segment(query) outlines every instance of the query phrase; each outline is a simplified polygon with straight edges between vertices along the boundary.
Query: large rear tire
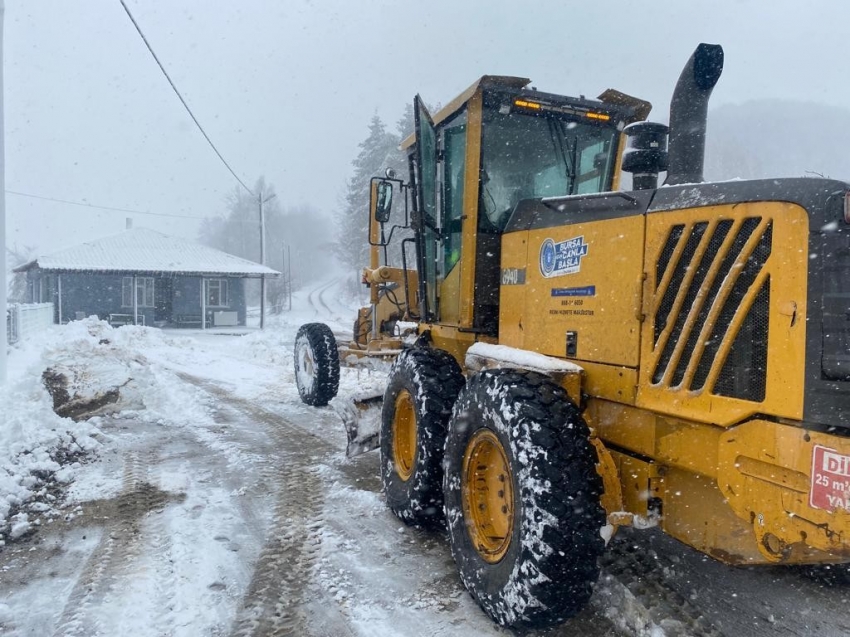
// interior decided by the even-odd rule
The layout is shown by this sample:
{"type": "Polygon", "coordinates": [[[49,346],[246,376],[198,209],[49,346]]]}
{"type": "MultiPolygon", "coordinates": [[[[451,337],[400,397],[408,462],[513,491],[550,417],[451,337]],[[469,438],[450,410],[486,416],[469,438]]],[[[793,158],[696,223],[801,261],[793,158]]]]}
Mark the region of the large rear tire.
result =
{"type": "Polygon", "coordinates": [[[339,354],[335,338],[329,327],[321,323],[309,323],[301,326],[297,334],[294,350],[295,378],[300,397],[305,404],[313,406],[326,406],[336,395],[339,387],[340,367],[339,354]]]}
{"type": "Polygon", "coordinates": [[[605,546],[600,531],[607,518],[599,501],[604,487],[596,469],[597,455],[589,439],[589,429],[563,389],[545,376],[532,372],[502,369],[482,372],[471,378],[457,399],[446,442],[444,495],[452,553],[465,586],[487,614],[502,626],[538,628],[559,624],[579,612],[589,600],[599,573],[598,560],[605,546]]]}
{"type": "Polygon", "coordinates": [[[381,474],[389,508],[407,524],[433,524],[443,520],[443,452],[447,426],[454,402],[465,381],[459,366],[451,355],[442,350],[427,348],[415,348],[403,351],[393,364],[384,398],[381,433],[381,474]]]}

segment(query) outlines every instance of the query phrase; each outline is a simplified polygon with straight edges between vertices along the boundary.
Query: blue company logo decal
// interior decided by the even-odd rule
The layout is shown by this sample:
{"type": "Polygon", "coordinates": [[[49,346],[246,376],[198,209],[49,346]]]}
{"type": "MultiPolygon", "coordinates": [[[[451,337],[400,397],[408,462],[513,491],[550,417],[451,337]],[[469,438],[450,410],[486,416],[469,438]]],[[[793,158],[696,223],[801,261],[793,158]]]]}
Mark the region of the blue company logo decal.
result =
{"type": "Polygon", "coordinates": [[[589,246],[584,242],[584,238],[581,236],[556,243],[550,238],[545,239],[541,246],[539,260],[541,273],[547,278],[557,276],[575,273],[580,271],[582,257],[587,255],[589,246]]]}
{"type": "Polygon", "coordinates": [[[551,291],[551,297],[588,297],[595,296],[596,292],[596,286],[584,286],[586,287],[562,288],[553,288],[551,291]]]}

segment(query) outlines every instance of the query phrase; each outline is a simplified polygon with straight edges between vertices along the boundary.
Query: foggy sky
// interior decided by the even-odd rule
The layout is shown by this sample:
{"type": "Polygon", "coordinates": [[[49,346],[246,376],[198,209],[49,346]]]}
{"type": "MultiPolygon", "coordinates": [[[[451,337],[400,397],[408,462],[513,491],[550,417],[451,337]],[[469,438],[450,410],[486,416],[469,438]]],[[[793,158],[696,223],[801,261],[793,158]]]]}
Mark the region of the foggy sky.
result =
{"type": "MultiPolygon", "coordinates": [[[[430,2],[259,0],[129,0],[134,16],[206,131],[235,171],[249,187],[263,174],[285,206],[309,203],[328,216],[335,212],[358,147],[375,112],[391,126],[418,91],[430,103],[445,103],[483,74],[528,76],[539,90],[591,97],[610,87],[653,101],[652,120],[666,121],[670,95],[684,63],[699,41],[722,44],[726,54],[725,70],[712,97],[712,106],[773,97],[847,106],[850,87],[844,79],[848,9],[841,2],[795,1],[635,2],[532,2],[436,0],[430,2]]],[[[5,72],[6,189],[95,204],[201,218],[224,211],[224,196],[238,185],[210,149],[171,90],[117,0],[6,0],[4,68],[5,72]]],[[[10,245],[36,245],[40,254],[122,231],[129,215],[135,225],[196,239],[198,223],[193,220],[98,211],[7,194],[7,240],[10,245]]]]}

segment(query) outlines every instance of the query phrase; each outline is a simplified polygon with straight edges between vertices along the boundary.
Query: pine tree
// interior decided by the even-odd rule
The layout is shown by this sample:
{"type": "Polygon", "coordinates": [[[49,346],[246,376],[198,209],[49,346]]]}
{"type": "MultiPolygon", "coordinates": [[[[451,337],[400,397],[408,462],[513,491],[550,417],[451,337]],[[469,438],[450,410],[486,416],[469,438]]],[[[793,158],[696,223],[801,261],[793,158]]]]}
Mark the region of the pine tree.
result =
{"type": "Polygon", "coordinates": [[[368,265],[368,219],[371,177],[383,175],[390,159],[398,143],[397,137],[387,131],[381,119],[375,114],[370,123],[368,137],[359,145],[360,151],[357,157],[352,163],[354,171],[347,184],[342,210],[338,222],[338,253],[340,261],[347,267],[358,269],[368,265]]]}
{"type": "Polygon", "coordinates": [[[413,106],[412,103],[406,103],[403,115],[397,120],[395,134],[398,141],[390,158],[391,167],[395,169],[398,177],[407,180],[409,179],[408,170],[407,150],[402,150],[399,145],[412,134],[413,136],[415,126],[413,106]]]}
{"type": "MultiPolygon", "coordinates": [[[[369,218],[370,178],[384,176],[388,168],[395,170],[396,178],[409,182],[408,150],[400,150],[400,143],[414,132],[414,111],[411,103],[406,105],[404,113],[397,121],[394,132],[389,132],[377,114],[371,119],[368,137],[361,143],[358,157],[352,162],[354,171],[346,186],[346,192],[338,221],[338,243],[339,259],[346,266],[358,271],[369,264],[368,226],[369,218]]],[[[393,234],[393,241],[387,251],[387,264],[400,268],[403,263],[401,253],[402,247],[401,240],[412,235],[411,231],[397,227],[393,234]]],[[[392,226],[405,226],[405,203],[403,194],[397,187],[394,191],[394,202],[390,220],[386,226],[388,231],[392,226]]],[[[415,270],[415,261],[412,249],[407,247],[407,266],[415,270]]]]}
{"type": "MultiPolygon", "coordinates": [[[[392,243],[387,250],[387,264],[396,267],[401,267],[405,262],[402,256],[402,240],[413,236],[412,230],[404,228],[411,221],[405,217],[405,210],[412,211],[412,201],[404,202],[404,193],[395,188],[393,208],[387,227],[391,228],[395,226],[392,243]]],[[[408,150],[400,147],[402,142],[414,133],[414,113],[412,103],[407,103],[403,115],[396,121],[396,136],[397,142],[388,160],[388,167],[394,170],[397,178],[410,182],[408,155],[408,150]]],[[[416,269],[415,253],[409,243],[406,253],[406,264],[409,269],[416,269]]]]}

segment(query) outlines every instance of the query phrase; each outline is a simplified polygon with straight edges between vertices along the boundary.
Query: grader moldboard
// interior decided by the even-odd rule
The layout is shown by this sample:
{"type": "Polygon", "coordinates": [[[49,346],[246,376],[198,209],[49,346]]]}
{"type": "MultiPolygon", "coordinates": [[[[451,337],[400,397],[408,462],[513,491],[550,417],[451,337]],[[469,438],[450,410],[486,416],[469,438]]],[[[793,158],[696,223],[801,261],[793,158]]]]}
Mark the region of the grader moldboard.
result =
{"type": "Polygon", "coordinates": [[[380,446],[383,485],[390,508],[410,525],[445,521],[462,582],[488,615],[502,625],[536,627],[559,623],[578,612],[589,600],[607,538],[621,525],[655,523],[673,537],[727,564],[841,564],[850,556],[850,184],[818,177],[704,183],[703,174],[707,102],[724,64],[721,46],[701,44],[685,66],[673,95],[669,127],[645,122],[651,104],[610,89],[593,101],[529,90],[527,78],[485,76],[432,118],[417,95],[414,134],[402,144],[409,152],[410,179],[373,178],[370,217],[371,263],[363,275],[371,290],[371,305],[359,311],[351,343],[338,346],[326,325],[303,325],[295,345],[297,383],[306,404],[326,405],[337,392],[340,361],[394,356],[378,431],[362,432],[348,416],[349,453],[380,446]],[[387,265],[387,247],[399,225],[412,232],[401,253],[415,252],[415,267],[387,265]],[[404,199],[404,221],[387,229],[394,191],[404,199]],[[398,336],[398,321],[416,322],[415,343],[398,336]],[[632,173],[632,190],[620,190],[621,171],[632,173]]]}

